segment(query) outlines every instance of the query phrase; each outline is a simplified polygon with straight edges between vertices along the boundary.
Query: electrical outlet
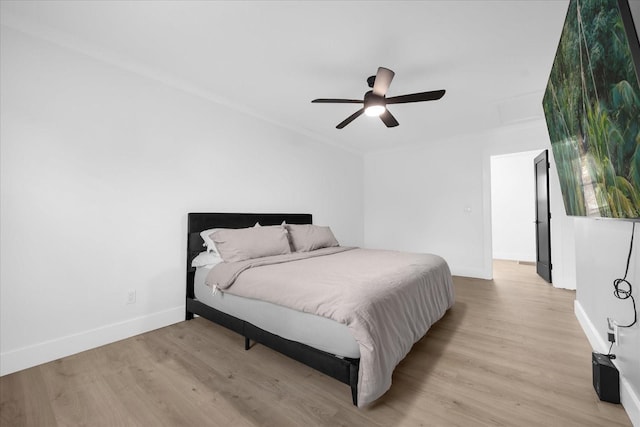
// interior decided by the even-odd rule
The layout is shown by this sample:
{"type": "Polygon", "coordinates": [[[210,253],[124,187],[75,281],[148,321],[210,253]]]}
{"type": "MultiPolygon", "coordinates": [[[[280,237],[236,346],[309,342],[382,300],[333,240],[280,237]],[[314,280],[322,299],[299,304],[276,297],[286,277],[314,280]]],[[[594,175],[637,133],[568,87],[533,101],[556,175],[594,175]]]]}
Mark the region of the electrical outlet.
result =
{"type": "Polygon", "coordinates": [[[136,302],[136,290],[134,289],[130,289],[127,293],[127,304],[135,304],[136,302]]]}

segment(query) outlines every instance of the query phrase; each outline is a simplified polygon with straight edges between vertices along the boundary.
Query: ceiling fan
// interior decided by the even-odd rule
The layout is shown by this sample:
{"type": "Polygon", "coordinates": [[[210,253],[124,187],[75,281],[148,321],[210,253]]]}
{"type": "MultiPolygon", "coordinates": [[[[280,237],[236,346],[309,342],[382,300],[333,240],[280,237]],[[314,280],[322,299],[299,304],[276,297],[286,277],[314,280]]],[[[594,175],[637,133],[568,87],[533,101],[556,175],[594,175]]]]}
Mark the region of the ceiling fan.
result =
{"type": "Polygon", "coordinates": [[[323,98],[311,100],[312,103],[343,103],[364,104],[363,108],[360,109],[337,125],[337,129],[343,128],[364,113],[369,116],[379,116],[380,118],[387,127],[394,127],[399,125],[399,123],[386,107],[389,104],[396,104],[438,100],[444,96],[446,90],[440,90],[416,93],[386,98],[386,93],[395,74],[392,70],[383,67],[379,67],[375,76],[370,76],[367,80],[368,86],[373,89],[365,93],[363,100],[345,99],[325,99],[323,98]]]}

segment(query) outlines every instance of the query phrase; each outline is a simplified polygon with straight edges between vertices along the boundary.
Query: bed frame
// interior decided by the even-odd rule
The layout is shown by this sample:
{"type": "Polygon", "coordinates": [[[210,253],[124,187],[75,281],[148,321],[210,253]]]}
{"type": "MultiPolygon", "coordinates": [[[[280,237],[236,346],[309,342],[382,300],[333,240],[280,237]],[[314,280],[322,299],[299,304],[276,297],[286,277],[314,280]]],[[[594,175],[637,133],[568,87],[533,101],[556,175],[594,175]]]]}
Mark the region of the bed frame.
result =
{"type": "Polygon", "coordinates": [[[233,213],[188,213],[188,222],[186,280],[186,320],[192,320],[195,314],[236,332],[245,338],[245,350],[249,350],[251,346],[251,340],[264,345],[317,370],[350,386],[352,394],[353,404],[357,406],[357,391],[359,359],[343,358],[322,351],[301,343],[288,340],[261,329],[250,323],[210,307],[195,298],[194,288],[195,268],[191,267],[191,263],[197,254],[203,251],[203,241],[199,233],[205,230],[213,228],[239,228],[252,227],[257,221],[262,225],[278,225],[285,221],[290,224],[312,224],[312,214],[281,214],[233,213]]]}

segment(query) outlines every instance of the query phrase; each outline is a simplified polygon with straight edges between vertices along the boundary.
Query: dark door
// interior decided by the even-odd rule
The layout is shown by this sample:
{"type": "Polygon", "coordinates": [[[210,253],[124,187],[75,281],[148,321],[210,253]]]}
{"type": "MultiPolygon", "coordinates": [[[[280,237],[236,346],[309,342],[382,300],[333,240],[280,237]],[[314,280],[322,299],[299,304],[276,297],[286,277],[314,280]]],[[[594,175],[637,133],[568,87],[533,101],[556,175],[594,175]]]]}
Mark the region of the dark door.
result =
{"type": "Polygon", "coordinates": [[[551,261],[550,222],[551,215],[549,207],[548,152],[547,149],[534,159],[536,203],[536,219],[535,223],[536,231],[536,251],[537,255],[536,269],[538,274],[545,280],[550,283],[552,282],[551,273],[552,266],[551,261]]]}

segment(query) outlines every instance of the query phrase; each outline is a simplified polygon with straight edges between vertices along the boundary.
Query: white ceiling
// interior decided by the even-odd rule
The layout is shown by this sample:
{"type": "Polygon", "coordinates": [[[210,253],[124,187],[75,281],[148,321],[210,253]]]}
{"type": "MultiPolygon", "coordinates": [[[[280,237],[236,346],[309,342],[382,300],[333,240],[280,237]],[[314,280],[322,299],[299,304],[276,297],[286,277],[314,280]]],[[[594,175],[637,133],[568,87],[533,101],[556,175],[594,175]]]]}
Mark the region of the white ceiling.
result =
{"type": "Polygon", "coordinates": [[[363,153],[385,148],[424,143],[458,134],[471,133],[514,120],[532,118],[522,103],[533,103],[537,112],[547,80],[569,1],[476,1],[257,1],[251,2],[195,1],[134,1],[130,2],[58,1],[1,2],[2,22],[166,82],[321,140],[363,153]],[[387,96],[446,88],[447,94],[439,101],[389,106],[401,126],[387,129],[379,119],[362,116],[341,131],[334,126],[360,107],[347,104],[310,104],[315,97],[361,98],[368,89],[365,78],[375,73],[379,65],[397,72],[387,96]]]}

